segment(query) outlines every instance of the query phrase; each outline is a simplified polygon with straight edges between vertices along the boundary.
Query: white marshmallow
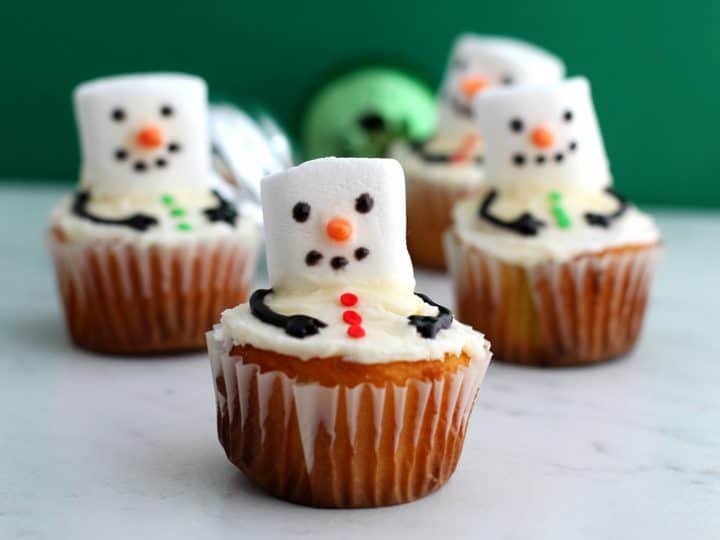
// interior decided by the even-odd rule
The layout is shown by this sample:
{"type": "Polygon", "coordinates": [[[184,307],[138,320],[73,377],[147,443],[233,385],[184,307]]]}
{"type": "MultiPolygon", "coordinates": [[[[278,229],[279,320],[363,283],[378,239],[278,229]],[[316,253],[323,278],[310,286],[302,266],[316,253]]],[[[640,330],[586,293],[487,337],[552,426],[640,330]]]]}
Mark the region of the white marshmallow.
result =
{"type": "Polygon", "coordinates": [[[487,89],[500,86],[510,86],[558,81],[564,77],[565,67],[561,59],[534,45],[511,38],[470,34],[463,34],[456,41],[453,48],[440,92],[438,127],[438,131],[459,130],[475,130],[471,118],[460,112],[460,108],[471,108],[473,96],[463,92],[463,83],[475,78],[483,78],[487,89]]]}
{"type": "Polygon", "coordinates": [[[537,86],[526,86],[492,91],[477,97],[475,104],[475,118],[485,140],[486,148],[485,164],[488,184],[503,187],[575,187],[598,189],[611,184],[609,166],[592,102],[589,83],[585,78],[578,77],[552,84],[537,86]]]}
{"type": "Polygon", "coordinates": [[[415,284],[412,266],[406,246],[405,195],[404,175],[400,163],[391,159],[348,158],[322,158],[307,162],[283,172],[265,178],[261,184],[261,194],[264,217],[268,271],[271,284],[276,290],[312,289],[330,286],[390,285],[400,292],[404,290],[412,292],[415,284]],[[346,219],[353,231],[345,242],[331,239],[326,228],[332,219],[346,219]],[[303,223],[294,219],[293,209],[299,202],[309,205],[309,217],[303,223]],[[373,202],[371,210],[365,214],[356,210],[356,200],[363,194],[369,195],[373,202]],[[323,256],[314,266],[306,264],[306,258],[313,249],[323,256]],[[334,269],[331,264],[333,257],[344,257],[348,262],[344,268],[334,269]],[[354,253],[359,247],[369,250],[364,259],[358,261],[354,253]]]}
{"type": "Polygon", "coordinates": [[[181,74],[139,74],[118,76],[89,81],[77,87],[74,93],[74,100],[82,153],[81,186],[92,190],[93,197],[135,196],[153,195],[180,189],[208,188],[212,182],[208,129],[207,92],[205,82],[198,77],[181,74]],[[143,144],[139,135],[142,129],[156,129],[155,137],[145,138],[143,144]],[[144,171],[135,170],[138,163],[144,164],[144,171]],[[177,151],[172,151],[171,145],[177,145],[177,151]],[[169,107],[163,115],[163,107],[169,107]]]}

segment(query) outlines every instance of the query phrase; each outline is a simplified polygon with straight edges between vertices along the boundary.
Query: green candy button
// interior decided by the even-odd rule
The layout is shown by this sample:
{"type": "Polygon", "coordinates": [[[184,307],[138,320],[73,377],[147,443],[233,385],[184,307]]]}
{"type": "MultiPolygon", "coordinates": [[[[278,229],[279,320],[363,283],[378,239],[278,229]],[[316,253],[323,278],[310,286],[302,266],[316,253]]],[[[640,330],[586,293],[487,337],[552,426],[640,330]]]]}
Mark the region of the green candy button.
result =
{"type": "Polygon", "coordinates": [[[166,205],[169,206],[174,204],[174,199],[172,195],[171,195],[166,194],[161,196],[161,202],[166,205]]]}
{"type": "Polygon", "coordinates": [[[182,222],[177,225],[178,230],[183,231],[190,231],[193,229],[192,228],[190,224],[186,222],[182,222]]]}
{"type": "Polygon", "coordinates": [[[184,217],[186,214],[186,210],[178,207],[179,208],[173,208],[170,213],[172,217],[184,217]]]}

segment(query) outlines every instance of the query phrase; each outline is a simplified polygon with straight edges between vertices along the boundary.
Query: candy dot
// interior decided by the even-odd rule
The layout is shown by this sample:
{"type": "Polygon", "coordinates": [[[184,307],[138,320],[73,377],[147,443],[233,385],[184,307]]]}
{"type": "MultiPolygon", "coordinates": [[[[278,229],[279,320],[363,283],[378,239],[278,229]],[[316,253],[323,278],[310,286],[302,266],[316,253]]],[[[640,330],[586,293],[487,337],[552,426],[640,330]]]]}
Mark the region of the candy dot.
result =
{"type": "Polygon", "coordinates": [[[185,231],[190,231],[192,228],[190,224],[185,222],[182,222],[177,225],[178,230],[185,231]]]}
{"type": "Polygon", "coordinates": [[[161,202],[166,205],[170,205],[174,204],[174,199],[172,195],[167,195],[167,194],[161,196],[161,202]]]}
{"type": "Polygon", "coordinates": [[[343,293],[340,297],[340,301],[343,306],[350,307],[356,305],[358,301],[357,295],[350,293],[343,293]]]}
{"type": "Polygon", "coordinates": [[[365,336],[365,331],[363,327],[358,325],[353,325],[348,328],[347,331],[348,336],[349,336],[353,338],[361,338],[365,336]]]}
{"type": "Polygon", "coordinates": [[[351,310],[347,310],[343,312],[342,318],[344,322],[350,325],[358,325],[362,323],[362,317],[357,311],[351,310]]]}
{"type": "Polygon", "coordinates": [[[179,208],[173,208],[170,213],[172,217],[184,217],[186,214],[186,210],[178,207],[179,208]]]}

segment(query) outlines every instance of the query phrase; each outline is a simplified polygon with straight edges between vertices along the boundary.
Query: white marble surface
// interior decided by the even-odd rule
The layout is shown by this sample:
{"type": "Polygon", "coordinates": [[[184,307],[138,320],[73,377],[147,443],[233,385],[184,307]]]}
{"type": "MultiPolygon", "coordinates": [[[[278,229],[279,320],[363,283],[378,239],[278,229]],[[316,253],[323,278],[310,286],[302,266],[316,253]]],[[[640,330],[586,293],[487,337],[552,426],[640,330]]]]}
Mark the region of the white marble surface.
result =
{"type": "MultiPolygon", "coordinates": [[[[0,538],[104,539],[267,538],[412,538],[563,539],[678,538],[707,539],[720,537],[720,332],[718,272],[720,265],[720,213],[656,212],[668,244],[642,340],[631,357],[601,366],[580,369],[540,370],[493,364],[484,383],[457,473],[447,486],[435,495],[406,506],[372,510],[338,511],[308,509],[275,500],[255,490],[226,460],[215,435],[214,403],[208,364],[203,355],[147,360],[98,357],[72,349],[66,339],[43,237],[44,218],[61,191],[48,188],[25,189],[0,187],[0,521],[0,538]]],[[[449,300],[449,284],[443,276],[421,273],[419,287],[444,302],[449,300]]]]}

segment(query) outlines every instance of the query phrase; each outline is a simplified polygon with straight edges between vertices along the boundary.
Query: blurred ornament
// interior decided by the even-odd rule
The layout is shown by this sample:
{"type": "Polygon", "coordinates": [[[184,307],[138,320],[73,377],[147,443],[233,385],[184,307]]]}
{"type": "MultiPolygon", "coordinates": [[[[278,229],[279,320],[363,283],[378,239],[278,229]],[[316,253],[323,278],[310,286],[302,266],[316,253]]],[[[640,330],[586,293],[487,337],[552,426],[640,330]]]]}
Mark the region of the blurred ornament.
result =
{"type": "Polygon", "coordinates": [[[365,66],[345,73],[324,84],[311,100],[304,117],[302,128],[302,141],[308,158],[333,155],[338,156],[383,157],[391,143],[397,139],[422,140],[430,136],[434,128],[436,113],[436,104],[432,91],[416,78],[396,68],[377,66],[365,66]]]}
{"type": "Polygon", "coordinates": [[[226,100],[210,103],[210,134],[213,152],[213,164],[216,171],[231,187],[235,201],[242,213],[262,222],[262,214],[260,206],[260,182],[263,177],[283,170],[293,165],[292,146],[289,137],[269,113],[257,105],[246,105],[242,107],[226,100]]]}

